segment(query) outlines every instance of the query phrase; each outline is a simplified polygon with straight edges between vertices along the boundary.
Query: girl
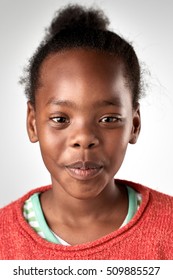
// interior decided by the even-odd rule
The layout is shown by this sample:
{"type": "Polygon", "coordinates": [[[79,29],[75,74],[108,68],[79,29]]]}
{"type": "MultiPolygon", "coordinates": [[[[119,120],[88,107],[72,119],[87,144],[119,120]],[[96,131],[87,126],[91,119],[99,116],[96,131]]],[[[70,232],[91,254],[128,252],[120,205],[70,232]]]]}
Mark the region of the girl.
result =
{"type": "Polygon", "coordinates": [[[7,259],[173,259],[173,198],[136,183],[114,179],[123,161],[128,144],[135,144],[140,132],[140,115],[139,100],[141,96],[140,81],[140,68],[138,60],[132,46],[122,38],[107,29],[109,21],[101,11],[91,9],[87,10],[79,6],[70,6],[61,10],[54,19],[44,39],[30,61],[26,76],[23,80],[28,101],[27,122],[27,130],[31,143],[39,141],[42,157],[51,177],[51,185],[35,189],[16,201],[0,210],[0,259],[7,259]]]}

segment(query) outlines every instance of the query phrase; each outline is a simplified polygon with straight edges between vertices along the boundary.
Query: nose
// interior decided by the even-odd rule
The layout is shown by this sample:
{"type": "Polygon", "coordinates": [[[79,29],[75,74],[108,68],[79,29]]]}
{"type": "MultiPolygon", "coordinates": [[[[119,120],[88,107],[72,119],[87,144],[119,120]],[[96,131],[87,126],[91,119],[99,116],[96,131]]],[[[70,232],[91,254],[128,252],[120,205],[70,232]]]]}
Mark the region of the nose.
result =
{"type": "Polygon", "coordinates": [[[85,128],[76,130],[78,131],[74,131],[74,133],[72,137],[71,136],[70,145],[71,147],[76,148],[90,149],[98,146],[99,144],[99,140],[95,133],[91,130],[86,127],[85,128]]]}

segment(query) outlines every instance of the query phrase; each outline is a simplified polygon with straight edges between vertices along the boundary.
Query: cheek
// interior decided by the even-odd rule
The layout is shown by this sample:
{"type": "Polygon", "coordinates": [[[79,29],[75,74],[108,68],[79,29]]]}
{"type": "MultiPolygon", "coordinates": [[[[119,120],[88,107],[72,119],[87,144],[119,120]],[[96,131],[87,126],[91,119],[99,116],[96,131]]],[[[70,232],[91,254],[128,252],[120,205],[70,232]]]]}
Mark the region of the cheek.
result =
{"type": "Polygon", "coordinates": [[[58,157],[59,158],[60,158],[62,153],[63,153],[65,146],[65,139],[67,138],[60,133],[47,131],[44,131],[44,135],[40,135],[39,140],[40,148],[42,156],[44,161],[51,160],[56,161],[58,157]]]}
{"type": "Polygon", "coordinates": [[[126,149],[129,142],[130,136],[130,129],[122,129],[124,128],[116,130],[111,133],[109,133],[109,135],[105,137],[105,146],[110,153],[114,151],[115,152],[121,151],[122,152],[126,149]]]}
{"type": "Polygon", "coordinates": [[[122,163],[124,158],[129,141],[129,136],[130,134],[123,130],[119,130],[119,131],[114,132],[108,137],[106,137],[104,148],[103,147],[104,151],[102,151],[106,154],[109,159],[109,163],[111,167],[112,166],[113,169],[118,169],[122,163]]]}

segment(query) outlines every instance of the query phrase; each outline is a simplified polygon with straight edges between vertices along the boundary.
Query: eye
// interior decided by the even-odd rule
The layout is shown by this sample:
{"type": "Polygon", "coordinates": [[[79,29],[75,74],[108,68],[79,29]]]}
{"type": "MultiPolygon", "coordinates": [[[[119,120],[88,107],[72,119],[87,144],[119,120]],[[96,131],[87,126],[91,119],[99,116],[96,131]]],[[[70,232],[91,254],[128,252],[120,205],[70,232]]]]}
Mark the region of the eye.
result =
{"type": "Polygon", "coordinates": [[[120,117],[108,116],[107,117],[103,117],[99,122],[106,123],[113,123],[121,121],[121,118],[120,117]]]}
{"type": "Polygon", "coordinates": [[[67,123],[70,122],[66,119],[68,118],[62,117],[54,117],[50,119],[52,120],[52,121],[56,123],[67,123]]]}

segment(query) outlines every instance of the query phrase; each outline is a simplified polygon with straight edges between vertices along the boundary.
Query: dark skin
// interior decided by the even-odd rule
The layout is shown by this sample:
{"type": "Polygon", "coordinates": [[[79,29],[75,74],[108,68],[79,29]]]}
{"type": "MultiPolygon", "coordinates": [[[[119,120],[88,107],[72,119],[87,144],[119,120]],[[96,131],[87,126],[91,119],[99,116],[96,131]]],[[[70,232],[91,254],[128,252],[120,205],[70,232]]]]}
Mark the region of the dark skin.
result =
{"type": "Polygon", "coordinates": [[[83,49],[72,49],[50,55],[43,61],[40,71],[39,87],[36,92],[36,102],[34,107],[28,101],[27,126],[29,137],[32,143],[39,141],[41,151],[44,162],[51,176],[52,184],[52,189],[43,193],[40,198],[43,211],[49,227],[58,235],[71,245],[84,243],[95,240],[119,228],[127,215],[128,207],[128,201],[126,188],[114,183],[114,176],[122,164],[128,144],[136,143],[140,130],[140,113],[138,105],[133,109],[131,91],[124,76],[123,64],[121,60],[104,53],[83,49]],[[79,178],[68,172],[66,166],[77,161],[90,161],[99,163],[101,166],[94,176],[85,177],[86,169],[79,178]]]}

